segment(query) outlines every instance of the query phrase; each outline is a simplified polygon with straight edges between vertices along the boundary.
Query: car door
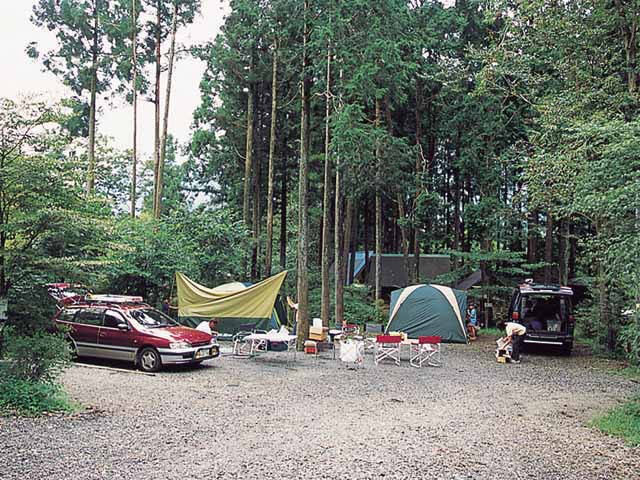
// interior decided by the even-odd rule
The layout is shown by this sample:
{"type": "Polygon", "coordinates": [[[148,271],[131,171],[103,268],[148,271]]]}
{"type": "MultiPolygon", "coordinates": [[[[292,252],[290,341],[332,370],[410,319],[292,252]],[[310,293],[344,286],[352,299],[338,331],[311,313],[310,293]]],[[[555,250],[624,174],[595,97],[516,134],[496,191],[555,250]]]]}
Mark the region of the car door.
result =
{"type": "Polygon", "coordinates": [[[102,326],[99,333],[98,340],[100,348],[108,358],[119,360],[134,361],[136,349],[135,347],[135,334],[130,325],[120,312],[115,310],[107,309],[104,314],[102,326]],[[121,330],[118,326],[123,324],[127,324],[128,330],[121,330]]]}
{"type": "Polygon", "coordinates": [[[75,315],[70,323],[72,330],[71,336],[75,342],[78,356],[102,357],[102,353],[99,348],[98,343],[98,335],[102,323],[103,309],[91,307],[87,307],[79,310],[75,315]]]}

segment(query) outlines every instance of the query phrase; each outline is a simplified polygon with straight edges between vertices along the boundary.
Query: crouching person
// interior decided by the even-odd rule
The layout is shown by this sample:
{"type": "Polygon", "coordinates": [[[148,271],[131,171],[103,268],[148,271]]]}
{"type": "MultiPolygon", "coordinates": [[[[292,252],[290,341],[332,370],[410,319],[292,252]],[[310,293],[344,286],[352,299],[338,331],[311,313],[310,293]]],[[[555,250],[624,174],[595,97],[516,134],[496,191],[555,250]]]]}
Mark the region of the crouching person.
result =
{"type": "Polygon", "coordinates": [[[526,329],[523,325],[515,322],[501,322],[498,327],[505,330],[507,340],[512,346],[512,351],[511,358],[514,363],[520,363],[520,355],[526,329]]]}

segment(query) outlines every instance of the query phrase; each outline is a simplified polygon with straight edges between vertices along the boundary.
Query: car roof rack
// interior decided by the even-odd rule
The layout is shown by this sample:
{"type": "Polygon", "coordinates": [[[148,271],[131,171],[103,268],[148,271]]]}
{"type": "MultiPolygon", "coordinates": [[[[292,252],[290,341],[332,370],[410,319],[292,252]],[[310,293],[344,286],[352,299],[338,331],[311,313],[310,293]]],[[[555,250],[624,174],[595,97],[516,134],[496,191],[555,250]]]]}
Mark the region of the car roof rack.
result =
{"type": "Polygon", "coordinates": [[[85,296],[85,300],[90,303],[118,304],[140,304],[144,303],[143,297],[141,296],[114,295],[104,294],[90,294],[85,296]]]}
{"type": "Polygon", "coordinates": [[[522,293],[531,293],[535,292],[540,293],[557,293],[567,295],[572,295],[573,291],[570,287],[562,286],[558,284],[545,284],[541,283],[539,284],[528,282],[519,285],[519,288],[522,293]]]}

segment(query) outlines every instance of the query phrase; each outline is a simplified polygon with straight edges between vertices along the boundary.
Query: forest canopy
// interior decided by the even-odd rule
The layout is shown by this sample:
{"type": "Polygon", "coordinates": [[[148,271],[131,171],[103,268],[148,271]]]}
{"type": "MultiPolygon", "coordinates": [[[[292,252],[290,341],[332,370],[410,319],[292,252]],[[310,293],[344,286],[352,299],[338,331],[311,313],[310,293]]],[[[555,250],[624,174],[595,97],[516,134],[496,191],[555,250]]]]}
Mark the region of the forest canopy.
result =
{"type": "Polygon", "coordinates": [[[233,280],[255,281],[285,269],[292,271],[285,289],[299,300],[303,336],[310,317],[321,316],[326,325],[359,315],[376,320],[384,295],[379,278],[368,293],[346,285],[356,251],[401,254],[411,282],[432,282],[409,261],[423,254],[450,254],[453,271],[439,281],[453,284],[479,270],[482,280],[475,294],[504,307],[513,284],[530,276],[540,281],[581,286],[587,293],[578,310],[578,330],[597,347],[640,361],[640,134],[637,50],[640,9],[637,0],[591,0],[582,2],[458,0],[454,2],[382,0],[231,0],[222,30],[209,42],[186,50],[176,43],[176,32],[189,28],[202,7],[200,0],[37,0],[31,21],[56,33],[57,45],[49,51],[34,43],[25,53],[68,85],[73,96],[54,106],[35,99],[1,99],[0,121],[0,293],[17,313],[30,288],[62,279],[87,284],[96,290],[142,295],[153,303],[173,295],[173,276],[178,269],[203,284],[214,285],[233,280]],[[154,103],[154,153],[149,159],[139,154],[133,129],[130,149],[121,149],[99,132],[100,105],[109,95],[137,105],[139,95],[154,103]],[[205,64],[190,139],[178,141],[171,136],[171,74],[186,54],[205,64]]]}

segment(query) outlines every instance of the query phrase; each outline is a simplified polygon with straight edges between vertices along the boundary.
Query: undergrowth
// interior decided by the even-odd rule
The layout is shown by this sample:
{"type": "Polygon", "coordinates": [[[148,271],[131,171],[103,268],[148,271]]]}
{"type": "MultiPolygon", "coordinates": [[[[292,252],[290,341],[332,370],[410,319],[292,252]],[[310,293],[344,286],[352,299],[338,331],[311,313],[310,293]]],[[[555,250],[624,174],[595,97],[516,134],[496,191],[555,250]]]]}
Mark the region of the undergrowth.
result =
{"type": "Polygon", "coordinates": [[[640,446],[640,396],[638,396],[619,406],[596,418],[592,422],[591,424],[606,434],[622,438],[631,445],[640,446]]]}

